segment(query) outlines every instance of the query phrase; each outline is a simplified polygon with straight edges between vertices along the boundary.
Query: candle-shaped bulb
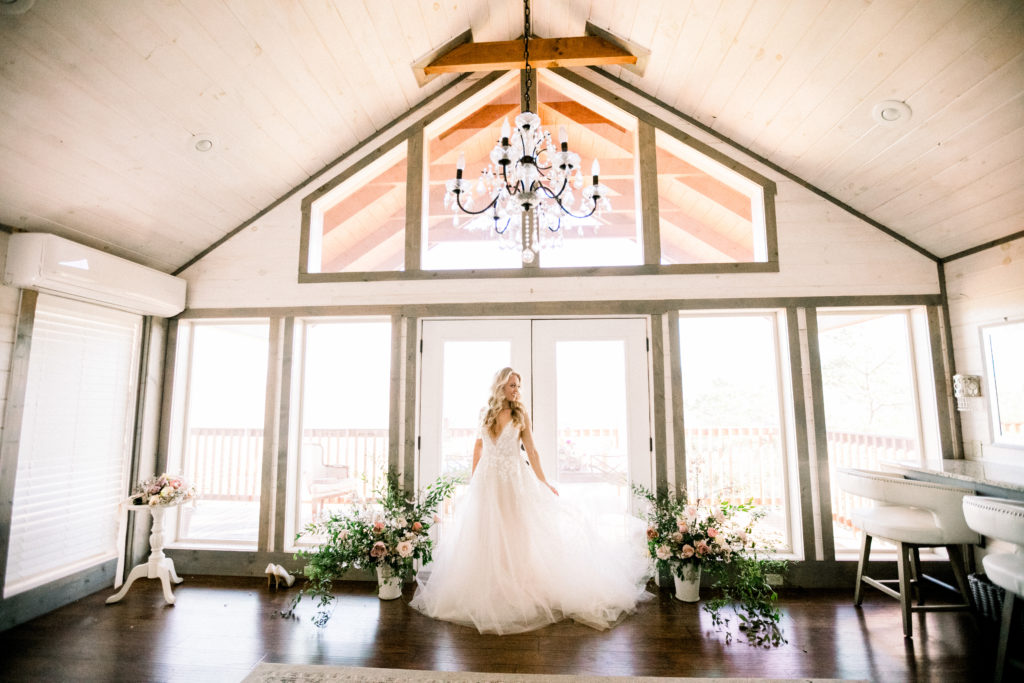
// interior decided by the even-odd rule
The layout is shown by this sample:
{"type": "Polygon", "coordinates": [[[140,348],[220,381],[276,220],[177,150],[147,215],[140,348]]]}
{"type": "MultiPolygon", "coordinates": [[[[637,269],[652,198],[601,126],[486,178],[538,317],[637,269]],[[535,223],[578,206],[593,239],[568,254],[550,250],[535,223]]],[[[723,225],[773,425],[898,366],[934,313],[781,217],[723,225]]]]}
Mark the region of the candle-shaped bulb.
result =
{"type": "Polygon", "coordinates": [[[566,127],[562,124],[559,128],[559,143],[564,145],[568,143],[568,135],[566,127]]]}
{"type": "Polygon", "coordinates": [[[457,161],[457,171],[461,172],[464,171],[465,165],[465,153],[460,151],[457,161]]]}
{"type": "Polygon", "coordinates": [[[592,164],[591,169],[591,174],[594,178],[596,184],[596,180],[600,172],[600,168],[598,160],[595,158],[592,164]]]}
{"type": "Polygon", "coordinates": [[[501,132],[501,136],[503,140],[507,140],[510,136],[510,128],[509,123],[507,118],[505,118],[502,125],[501,132]]]}

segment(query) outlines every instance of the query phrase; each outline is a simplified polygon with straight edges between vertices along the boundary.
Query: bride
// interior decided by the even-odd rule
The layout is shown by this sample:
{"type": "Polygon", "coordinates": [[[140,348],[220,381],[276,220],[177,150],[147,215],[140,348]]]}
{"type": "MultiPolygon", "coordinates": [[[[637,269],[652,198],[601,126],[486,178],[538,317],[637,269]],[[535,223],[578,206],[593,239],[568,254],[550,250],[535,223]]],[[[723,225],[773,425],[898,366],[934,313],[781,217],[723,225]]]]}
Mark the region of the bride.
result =
{"type": "Polygon", "coordinates": [[[597,629],[609,628],[622,615],[632,611],[644,596],[650,562],[633,550],[602,540],[582,512],[559,500],[557,490],[545,478],[533,440],[530,419],[520,399],[521,376],[509,367],[496,374],[474,450],[472,476],[467,493],[454,518],[451,531],[440,542],[428,575],[419,587],[410,605],[428,616],[474,627],[482,633],[519,633],[570,618],[597,629]],[[525,448],[529,465],[520,453],[520,441],[525,448]]]}

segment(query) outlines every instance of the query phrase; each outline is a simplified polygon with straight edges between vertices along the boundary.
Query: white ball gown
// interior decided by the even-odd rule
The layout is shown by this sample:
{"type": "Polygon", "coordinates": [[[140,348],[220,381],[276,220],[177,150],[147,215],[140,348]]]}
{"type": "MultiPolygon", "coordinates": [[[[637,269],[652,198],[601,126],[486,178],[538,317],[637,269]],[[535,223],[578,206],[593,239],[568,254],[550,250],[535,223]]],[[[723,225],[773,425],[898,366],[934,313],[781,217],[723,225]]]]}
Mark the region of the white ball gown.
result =
{"type": "Polygon", "coordinates": [[[482,633],[507,634],[529,631],[569,618],[597,629],[607,629],[645,597],[645,587],[650,574],[650,561],[639,549],[603,539],[580,510],[561,500],[537,479],[520,450],[520,430],[511,420],[495,440],[481,428],[482,455],[451,526],[439,543],[432,563],[420,574],[421,583],[410,606],[431,617],[474,627],[482,633]]]}

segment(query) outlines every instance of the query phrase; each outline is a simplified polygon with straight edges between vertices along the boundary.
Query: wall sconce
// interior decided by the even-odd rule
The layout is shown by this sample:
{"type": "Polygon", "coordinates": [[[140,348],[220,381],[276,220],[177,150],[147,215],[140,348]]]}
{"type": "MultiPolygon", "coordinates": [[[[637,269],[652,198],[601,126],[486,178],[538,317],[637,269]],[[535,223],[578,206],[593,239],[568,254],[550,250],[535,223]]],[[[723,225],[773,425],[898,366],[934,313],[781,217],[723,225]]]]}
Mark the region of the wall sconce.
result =
{"type": "Polygon", "coordinates": [[[976,398],[981,396],[981,378],[978,376],[957,374],[953,376],[953,392],[957,402],[957,411],[969,411],[970,407],[967,399],[972,398],[976,398]]]}

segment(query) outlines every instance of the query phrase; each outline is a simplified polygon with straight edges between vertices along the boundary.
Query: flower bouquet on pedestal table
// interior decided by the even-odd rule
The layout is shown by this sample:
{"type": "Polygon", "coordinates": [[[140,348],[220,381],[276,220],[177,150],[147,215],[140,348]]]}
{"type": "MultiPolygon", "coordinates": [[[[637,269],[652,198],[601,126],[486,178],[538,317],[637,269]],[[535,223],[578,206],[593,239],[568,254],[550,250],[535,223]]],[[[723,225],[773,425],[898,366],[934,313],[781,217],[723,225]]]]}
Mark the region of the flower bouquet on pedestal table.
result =
{"type": "Polygon", "coordinates": [[[196,488],[181,475],[171,475],[164,473],[139,482],[134,489],[129,499],[131,505],[167,506],[177,505],[194,500],[197,496],[196,488]]]}
{"type": "Polygon", "coordinates": [[[372,569],[377,573],[379,598],[386,600],[400,598],[403,580],[415,575],[415,561],[429,563],[432,557],[433,542],[428,532],[437,519],[436,510],[445,499],[451,496],[460,480],[453,477],[442,477],[429,486],[414,500],[404,499],[393,474],[387,472],[384,484],[374,491],[376,502],[358,504],[348,513],[331,515],[310,523],[295,539],[314,539],[320,544],[313,549],[297,551],[296,558],[307,562],[303,572],[309,582],[295,597],[283,616],[291,616],[305,594],[317,599],[318,610],[312,619],[317,626],[324,626],[330,618],[333,599],[332,582],[343,577],[350,569],[372,569]]]}
{"type": "Polygon", "coordinates": [[[699,602],[701,573],[706,572],[714,578],[713,588],[722,591],[719,596],[705,603],[703,607],[711,616],[715,626],[726,628],[726,639],[730,642],[732,635],[728,630],[729,620],[722,615],[722,609],[730,605],[752,644],[768,646],[786,643],[778,624],[782,614],[775,605],[777,594],[767,579],[776,574],[780,580],[787,570],[788,562],[761,554],[761,550],[770,551],[770,545],[757,540],[753,529],[766,512],[751,503],[709,502],[688,502],[685,493],[656,495],[645,487],[633,485],[634,494],[649,505],[645,517],[648,523],[646,535],[648,550],[660,572],[665,570],[673,576],[676,598],[685,602],[699,602]]]}

